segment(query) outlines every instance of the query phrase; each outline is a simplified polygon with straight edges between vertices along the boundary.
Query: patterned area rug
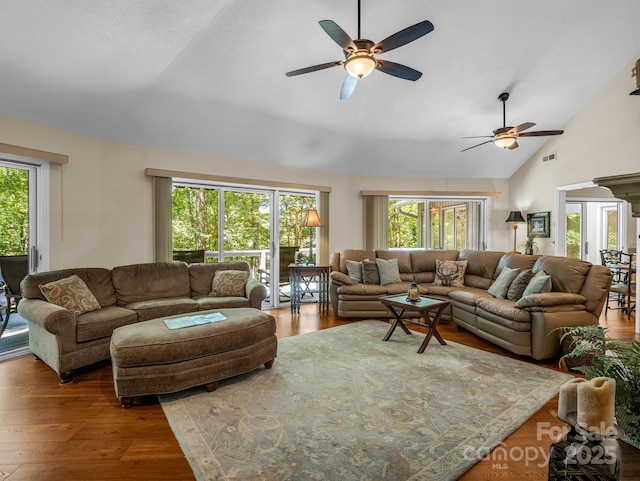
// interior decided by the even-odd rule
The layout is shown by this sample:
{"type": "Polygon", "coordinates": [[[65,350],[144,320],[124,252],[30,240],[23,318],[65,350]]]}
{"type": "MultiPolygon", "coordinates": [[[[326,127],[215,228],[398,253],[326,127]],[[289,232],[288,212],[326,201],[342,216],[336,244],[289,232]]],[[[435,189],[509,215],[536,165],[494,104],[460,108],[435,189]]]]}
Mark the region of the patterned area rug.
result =
{"type": "Polygon", "coordinates": [[[559,391],[559,386],[572,376],[450,342],[444,347],[433,339],[423,354],[416,353],[424,334],[407,335],[398,328],[388,343],[381,341],[389,325],[379,321],[361,321],[350,324],[280,340],[277,359],[272,370],[259,369],[249,374],[221,382],[216,392],[208,393],[200,388],[160,397],[163,409],[198,480],[253,481],[311,480],[315,481],[420,480],[455,480],[476,462],[473,454],[496,445],[559,391]]]}

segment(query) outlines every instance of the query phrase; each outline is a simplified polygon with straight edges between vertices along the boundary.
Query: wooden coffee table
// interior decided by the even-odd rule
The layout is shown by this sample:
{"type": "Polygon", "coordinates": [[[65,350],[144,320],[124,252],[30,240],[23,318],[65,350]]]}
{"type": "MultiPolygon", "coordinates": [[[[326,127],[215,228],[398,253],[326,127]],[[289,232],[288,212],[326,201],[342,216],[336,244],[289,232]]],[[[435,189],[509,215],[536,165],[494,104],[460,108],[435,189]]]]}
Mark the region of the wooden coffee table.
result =
{"type": "Polygon", "coordinates": [[[418,301],[408,301],[406,295],[398,295],[384,297],[380,299],[382,303],[390,312],[394,318],[394,322],[384,337],[383,341],[389,340],[397,326],[400,326],[406,334],[411,334],[411,331],[406,327],[405,323],[426,327],[428,331],[425,338],[417,352],[422,354],[434,335],[441,345],[446,345],[446,343],[437,330],[437,326],[444,310],[450,303],[450,301],[431,298],[422,295],[418,301]],[[420,314],[422,322],[402,317],[406,311],[415,311],[420,314]]]}

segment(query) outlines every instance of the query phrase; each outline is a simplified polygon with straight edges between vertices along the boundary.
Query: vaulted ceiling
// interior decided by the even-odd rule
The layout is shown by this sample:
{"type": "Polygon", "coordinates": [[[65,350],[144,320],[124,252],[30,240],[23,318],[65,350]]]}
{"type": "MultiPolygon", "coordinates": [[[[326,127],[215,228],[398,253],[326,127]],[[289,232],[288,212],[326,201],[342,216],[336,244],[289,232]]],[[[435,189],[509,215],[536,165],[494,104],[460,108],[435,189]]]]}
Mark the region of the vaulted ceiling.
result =
{"type": "Polygon", "coordinates": [[[640,52],[639,0],[540,0],[533,2],[506,0],[362,0],[362,37],[377,41],[426,18],[436,26],[432,33],[379,57],[409,66],[424,73],[416,83],[375,71],[360,81],[351,99],[339,100],[339,91],[346,74],[341,66],[291,78],[284,76],[286,71],[345,58],[340,47],[320,28],[318,21],[331,18],[355,40],[357,36],[357,0],[108,0],[0,0],[0,113],[111,141],[161,147],[342,173],[468,177],[508,177],[547,141],[546,137],[521,139],[519,148],[508,152],[489,144],[461,153],[475,142],[461,136],[488,135],[502,124],[502,108],[496,97],[505,90],[512,94],[507,104],[507,123],[536,122],[535,130],[561,129],[606,83],[640,52]]]}

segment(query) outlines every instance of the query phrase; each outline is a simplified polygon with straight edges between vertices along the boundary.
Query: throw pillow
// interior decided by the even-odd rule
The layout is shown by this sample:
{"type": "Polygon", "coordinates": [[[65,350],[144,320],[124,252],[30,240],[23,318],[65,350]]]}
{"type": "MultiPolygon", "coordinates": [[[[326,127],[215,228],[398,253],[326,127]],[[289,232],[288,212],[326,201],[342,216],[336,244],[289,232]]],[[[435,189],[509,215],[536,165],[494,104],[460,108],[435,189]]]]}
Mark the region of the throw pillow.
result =
{"type": "Polygon", "coordinates": [[[464,273],[465,273],[468,261],[467,260],[459,261],[452,261],[436,259],[436,268],[434,284],[438,285],[456,287],[460,287],[464,286],[464,273]]]}
{"type": "Polygon", "coordinates": [[[523,293],[529,282],[533,276],[533,272],[529,269],[525,269],[520,272],[513,281],[509,287],[507,294],[507,300],[517,301],[521,298],[523,293]]]}
{"type": "Polygon", "coordinates": [[[368,259],[362,260],[363,276],[363,283],[365,284],[380,285],[380,280],[378,270],[377,263],[368,259]]]}
{"type": "Polygon", "coordinates": [[[245,294],[245,285],[248,279],[249,272],[237,270],[218,270],[215,274],[212,283],[212,291],[210,292],[210,296],[219,297],[243,297],[245,294]]]}
{"type": "Polygon", "coordinates": [[[376,262],[379,274],[380,282],[381,285],[384,285],[402,282],[399,272],[398,264],[398,260],[394,258],[395,259],[376,259],[376,262]]]}
{"type": "Polygon", "coordinates": [[[363,268],[362,263],[357,261],[347,260],[346,264],[348,276],[356,283],[363,283],[363,268]]]}
{"type": "Polygon", "coordinates": [[[520,268],[512,268],[504,267],[499,275],[489,288],[487,292],[496,298],[503,299],[507,298],[507,293],[513,281],[520,272],[520,268]]]}
{"type": "Polygon", "coordinates": [[[38,287],[47,300],[52,303],[67,309],[76,315],[101,309],[101,307],[99,303],[84,281],[76,275],[72,276],[47,283],[38,287]]]}
{"type": "Polygon", "coordinates": [[[533,276],[530,280],[522,295],[522,297],[533,294],[550,292],[552,287],[551,277],[543,271],[539,271],[535,276],[533,276]]]}

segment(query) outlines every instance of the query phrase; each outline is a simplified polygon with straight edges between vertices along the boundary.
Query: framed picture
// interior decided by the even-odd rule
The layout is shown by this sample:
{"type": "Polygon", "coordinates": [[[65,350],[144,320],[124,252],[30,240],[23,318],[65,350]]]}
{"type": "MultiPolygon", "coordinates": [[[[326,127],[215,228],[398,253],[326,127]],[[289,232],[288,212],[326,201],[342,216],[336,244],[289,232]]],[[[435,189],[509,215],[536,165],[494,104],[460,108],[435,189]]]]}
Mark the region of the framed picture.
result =
{"type": "Polygon", "coordinates": [[[550,212],[536,212],[538,213],[527,214],[527,233],[529,237],[534,237],[541,238],[550,237],[550,212]]]}

